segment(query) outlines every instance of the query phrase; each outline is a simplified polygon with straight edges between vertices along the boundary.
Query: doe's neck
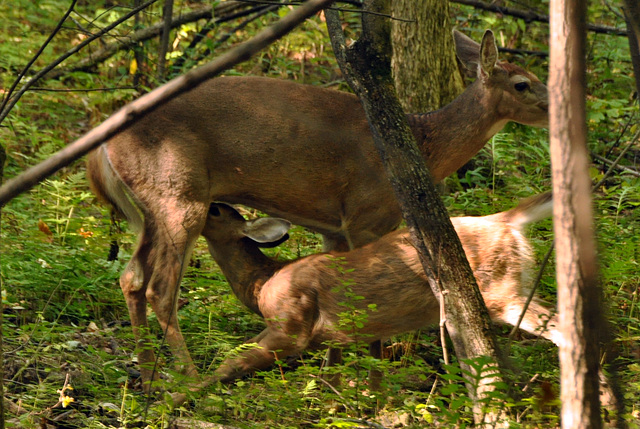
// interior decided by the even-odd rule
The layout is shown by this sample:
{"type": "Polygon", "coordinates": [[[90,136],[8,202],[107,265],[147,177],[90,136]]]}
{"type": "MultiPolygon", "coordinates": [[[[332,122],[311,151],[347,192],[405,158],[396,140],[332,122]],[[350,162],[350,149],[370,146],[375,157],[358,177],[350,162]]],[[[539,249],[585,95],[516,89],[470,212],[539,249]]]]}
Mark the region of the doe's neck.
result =
{"type": "Polygon", "coordinates": [[[491,137],[501,129],[509,121],[500,116],[497,109],[499,101],[496,96],[486,89],[482,82],[478,79],[453,101],[444,107],[436,111],[420,114],[411,114],[406,117],[435,182],[440,181],[457,170],[478,152],[491,137]]]}

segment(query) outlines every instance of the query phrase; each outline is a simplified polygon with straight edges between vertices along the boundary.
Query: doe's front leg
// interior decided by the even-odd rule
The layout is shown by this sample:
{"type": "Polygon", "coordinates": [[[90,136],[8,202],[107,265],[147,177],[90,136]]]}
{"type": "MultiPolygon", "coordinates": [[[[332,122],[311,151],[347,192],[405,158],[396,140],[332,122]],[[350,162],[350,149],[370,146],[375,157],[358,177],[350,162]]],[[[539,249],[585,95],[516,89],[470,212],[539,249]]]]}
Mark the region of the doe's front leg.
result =
{"type": "Polygon", "coordinates": [[[144,391],[149,392],[151,388],[151,382],[158,378],[158,373],[152,370],[155,363],[155,355],[152,344],[149,339],[149,329],[147,317],[147,307],[146,292],[148,280],[145,275],[149,254],[150,244],[146,239],[146,235],[143,235],[137,248],[120,278],[120,285],[127,305],[133,332],[136,342],[136,352],[144,391]]]}

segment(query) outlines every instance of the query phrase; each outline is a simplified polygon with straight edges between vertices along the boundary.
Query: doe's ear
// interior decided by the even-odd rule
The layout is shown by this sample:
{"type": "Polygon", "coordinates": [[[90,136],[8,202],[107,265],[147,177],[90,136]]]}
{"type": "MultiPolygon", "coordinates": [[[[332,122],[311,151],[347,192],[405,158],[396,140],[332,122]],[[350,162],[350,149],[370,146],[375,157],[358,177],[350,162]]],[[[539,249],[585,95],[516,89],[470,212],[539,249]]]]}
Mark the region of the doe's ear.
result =
{"type": "Polygon", "coordinates": [[[453,30],[453,34],[457,59],[458,58],[465,70],[465,75],[470,78],[476,78],[478,75],[478,69],[480,62],[480,53],[481,45],[462,33],[456,30],[453,30]]]}
{"type": "Polygon", "coordinates": [[[465,76],[472,78],[490,76],[498,59],[498,52],[493,32],[490,29],[485,31],[481,44],[476,42],[467,36],[457,30],[453,30],[453,34],[456,48],[456,56],[465,68],[465,76]]]}
{"type": "Polygon", "coordinates": [[[481,72],[484,78],[490,76],[498,60],[498,51],[496,43],[494,33],[490,30],[486,30],[484,34],[482,39],[480,51],[481,65],[481,72]]]}
{"type": "Polygon", "coordinates": [[[257,218],[246,222],[243,231],[244,235],[260,244],[277,242],[283,238],[287,233],[291,226],[291,223],[285,219],[269,217],[257,218]]]}

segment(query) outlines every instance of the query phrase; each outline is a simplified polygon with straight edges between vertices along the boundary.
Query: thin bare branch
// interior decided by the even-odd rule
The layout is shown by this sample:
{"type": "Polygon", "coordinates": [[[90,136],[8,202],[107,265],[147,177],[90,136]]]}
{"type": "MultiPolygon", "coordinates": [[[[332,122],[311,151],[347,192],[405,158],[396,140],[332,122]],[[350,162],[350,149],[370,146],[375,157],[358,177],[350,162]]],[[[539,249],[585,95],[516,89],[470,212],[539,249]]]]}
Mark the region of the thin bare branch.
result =
{"type": "MultiPolygon", "coordinates": [[[[344,12],[353,12],[375,16],[385,17],[390,19],[394,21],[409,22],[415,22],[414,20],[395,17],[389,14],[381,13],[373,11],[348,9],[335,7],[327,8],[327,10],[339,11],[344,12]]],[[[277,5],[286,6],[293,5],[297,5],[301,2],[277,2],[266,0],[237,0],[239,1],[254,4],[277,5]]],[[[362,2],[356,1],[339,1],[342,3],[350,4],[357,7],[362,8],[362,2]]]]}
{"type": "MultiPolygon", "coordinates": [[[[254,12],[256,13],[244,20],[229,31],[227,32],[215,42],[214,46],[219,46],[226,42],[234,34],[243,29],[252,22],[270,12],[277,10],[279,6],[258,6],[247,11],[243,11],[243,15],[254,12]]],[[[173,76],[181,72],[180,70],[187,59],[186,53],[195,48],[205,37],[207,33],[213,29],[215,25],[219,24],[220,19],[208,24],[196,35],[183,55],[175,61],[175,62],[171,67],[173,76]]],[[[200,54],[194,58],[191,59],[195,64],[203,60],[211,54],[213,48],[207,48],[200,54]]]]}
{"type": "Polygon", "coordinates": [[[93,88],[68,88],[63,89],[57,88],[33,87],[29,91],[50,92],[99,92],[121,90],[132,90],[137,88],[134,86],[121,86],[119,87],[115,87],[93,88]]]}
{"type": "Polygon", "coordinates": [[[513,54],[525,55],[536,56],[540,57],[545,58],[549,56],[549,52],[539,51],[519,49],[507,48],[503,47],[499,47],[499,52],[501,52],[513,54]]]}
{"type": "MultiPolygon", "coordinates": [[[[54,79],[73,71],[87,70],[104,61],[123,50],[129,49],[137,44],[158,36],[162,32],[164,24],[159,23],[137,31],[131,35],[117,42],[111,43],[67,68],[57,70],[49,74],[49,78],[54,79]]],[[[243,6],[235,4],[231,5],[224,3],[213,8],[209,6],[173,18],[171,25],[172,29],[188,23],[195,22],[202,19],[212,19],[214,15],[220,16],[213,21],[217,24],[235,19],[246,15],[252,12],[252,10],[230,13],[243,6]]]]}
{"type": "MultiPolygon", "coordinates": [[[[11,96],[19,83],[28,71],[62,27],[62,26],[73,10],[78,0],[73,0],[67,11],[60,20],[57,25],[40,48],[20,73],[4,96],[4,100],[0,106],[0,112],[4,111],[7,104],[11,99],[11,96]]],[[[2,121],[2,117],[0,117],[0,124],[2,121]]]]}
{"type": "Polygon", "coordinates": [[[513,327],[508,337],[509,344],[508,349],[510,348],[510,343],[515,335],[515,334],[519,329],[522,322],[530,304],[534,297],[537,289],[539,287],[542,276],[551,256],[554,249],[554,245],[553,242],[550,246],[541,263],[537,274],[521,313],[516,324],[513,327]]]}
{"type": "Polygon", "coordinates": [[[0,114],[0,123],[2,123],[6,117],[16,104],[24,93],[40,79],[65,60],[86,46],[94,40],[102,36],[134,15],[157,1],[158,0],[149,0],[131,11],[102,30],[94,35],[86,39],[81,43],[63,54],[31,78],[6,105],[0,114]]]}
{"type": "MultiPolygon", "coordinates": [[[[549,15],[540,14],[532,11],[528,11],[500,6],[495,4],[491,4],[478,0],[450,0],[451,2],[474,7],[474,8],[522,19],[526,22],[538,21],[537,22],[549,23],[549,15]]],[[[587,24],[587,29],[592,32],[622,36],[627,36],[627,30],[619,28],[594,24],[587,24]]]]}

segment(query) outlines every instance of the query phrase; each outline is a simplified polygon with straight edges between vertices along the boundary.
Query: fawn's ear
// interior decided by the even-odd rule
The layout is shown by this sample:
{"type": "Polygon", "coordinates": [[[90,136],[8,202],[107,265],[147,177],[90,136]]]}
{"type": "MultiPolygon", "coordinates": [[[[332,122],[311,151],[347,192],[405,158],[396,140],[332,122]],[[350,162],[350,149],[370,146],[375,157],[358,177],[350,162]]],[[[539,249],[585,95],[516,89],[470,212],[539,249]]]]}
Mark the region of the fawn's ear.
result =
{"type": "Polygon", "coordinates": [[[285,219],[269,217],[257,218],[246,222],[243,231],[244,235],[249,238],[260,244],[268,244],[278,242],[287,235],[287,233],[291,226],[291,223],[285,219]]]}

